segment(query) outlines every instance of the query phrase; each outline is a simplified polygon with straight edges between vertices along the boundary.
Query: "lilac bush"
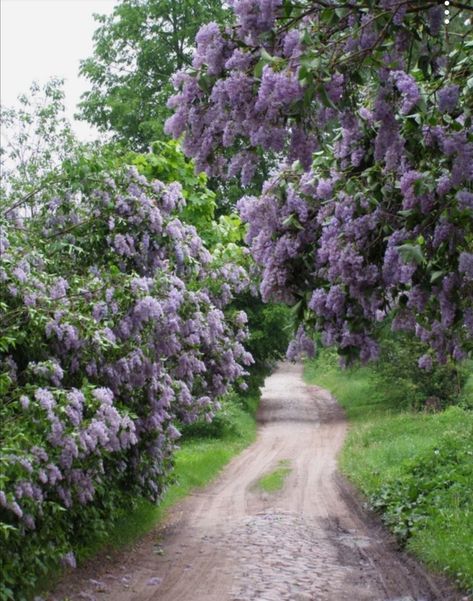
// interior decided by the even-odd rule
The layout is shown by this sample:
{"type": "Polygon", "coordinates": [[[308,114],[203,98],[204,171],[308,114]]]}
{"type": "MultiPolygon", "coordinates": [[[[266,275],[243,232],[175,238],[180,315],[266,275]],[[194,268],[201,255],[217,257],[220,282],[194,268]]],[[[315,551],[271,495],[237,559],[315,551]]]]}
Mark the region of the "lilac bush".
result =
{"type": "Polygon", "coordinates": [[[158,500],[165,487],[180,426],[202,418],[211,420],[221,400],[233,384],[241,384],[253,357],[243,347],[247,334],[246,317],[229,306],[234,294],[247,289],[250,280],[242,267],[234,264],[222,253],[212,256],[193,227],[178,218],[185,201],[179,184],[148,180],[134,168],[85,185],[80,190],[55,196],[45,191],[40,203],[44,207],[34,218],[23,219],[21,209],[7,210],[1,219],[0,296],[0,437],[2,441],[0,480],[0,599],[20,599],[33,586],[41,572],[56,564],[75,562],[72,545],[83,530],[100,521],[120,499],[146,496],[158,500]]]}
{"type": "MultiPolygon", "coordinates": [[[[209,23],[197,36],[193,67],[175,76],[176,93],[168,102],[174,113],[165,126],[169,134],[183,137],[183,150],[196,160],[197,167],[212,175],[226,178],[240,175],[243,185],[249,184],[262,161],[270,159],[279,163],[257,197],[243,197],[239,204],[240,215],[248,224],[248,243],[262,271],[262,297],[293,304],[309,338],[318,332],[323,344],[337,346],[343,362],[376,359],[379,353],[377,334],[383,321],[392,320],[392,328],[414,333],[430,351],[419,363],[429,369],[432,360],[462,359],[473,349],[471,256],[473,249],[472,188],[473,170],[472,90],[473,82],[472,42],[468,26],[471,10],[465,3],[450,2],[450,24],[444,22],[443,3],[396,0],[349,2],[294,0],[233,0],[234,23],[223,27],[209,23]]],[[[307,349],[308,343],[300,329],[290,352],[307,349]]]]}

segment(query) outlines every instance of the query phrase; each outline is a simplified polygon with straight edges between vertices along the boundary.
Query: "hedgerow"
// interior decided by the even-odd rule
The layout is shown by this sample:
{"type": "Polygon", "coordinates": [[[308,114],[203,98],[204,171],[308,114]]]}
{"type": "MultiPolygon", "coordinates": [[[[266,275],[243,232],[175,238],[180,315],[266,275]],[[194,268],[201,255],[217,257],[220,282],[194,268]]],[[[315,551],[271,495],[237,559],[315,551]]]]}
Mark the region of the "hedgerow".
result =
{"type": "Polygon", "coordinates": [[[26,218],[21,206],[4,210],[0,225],[0,396],[0,453],[0,599],[22,600],[33,590],[42,574],[60,565],[75,565],[74,549],[90,528],[101,529],[118,507],[144,496],[156,501],[165,489],[180,426],[203,418],[210,421],[233,384],[241,384],[252,358],[242,345],[247,338],[246,315],[230,306],[234,294],[247,289],[250,280],[242,267],[209,253],[195,229],[178,217],[185,204],[180,184],[148,180],[133,167],[109,173],[90,174],[70,193],[59,185],[55,196],[50,187],[42,192],[32,216],[26,218]]]}

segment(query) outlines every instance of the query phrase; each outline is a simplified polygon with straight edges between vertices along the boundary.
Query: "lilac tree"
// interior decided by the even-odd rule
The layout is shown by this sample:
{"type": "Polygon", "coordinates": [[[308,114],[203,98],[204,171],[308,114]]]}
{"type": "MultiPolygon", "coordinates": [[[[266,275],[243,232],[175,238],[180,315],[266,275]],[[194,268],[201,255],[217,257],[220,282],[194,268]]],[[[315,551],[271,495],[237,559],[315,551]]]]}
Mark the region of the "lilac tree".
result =
{"type": "Polygon", "coordinates": [[[333,0],[232,0],[234,23],[225,27],[209,22],[197,35],[192,69],[175,75],[176,94],[169,100],[174,112],[165,129],[175,137],[183,135],[183,149],[206,173],[226,178],[238,175],[246,186],[257,171],[259,162],[269,156],[280,162],[257,197],[243,197],[239,204],[240,215],[249,225],[247,238],[256,261],[262,266],[262,298],[280,300],[293,304],[302,326],[290,351],[310,350],[313,332],[319,332],[323,344],[337,346],[343,361],[376,359],[379,351],[376,337],[380,324],[390,319],[393,329],[413,332],[430,349],[418,362],[428,370],[434,360],[461,359],[473,349],[473,168],[472,117],[473,69],[470,6],[464,3],[431,1],[389,0],[339,3],[333,0]]]}
{"type": "Polygon", "coordinates": [[[180,184],[149,180],[133,168],[84,180],[80,189],[54,195],[45,190],[37,202],[38,212],[28,220],[13,204],[0,215],[0,539],[1,599],[24,599],[40,574],[61,561],[74,564],[73,543],[92,526],[103,527],[103,521],[121,504],[143,496],[157,500],[165,487],[180,426],[200,418],[210,420],[230,386],[241,384],[252,358],[243,345],[247,336],[246,315],[229,306],[234,294],[246,290],[250,281],[244,269],[221,254],[213,256],[205,247],[195,228],[179,219],[185,202],[180,184]]]}

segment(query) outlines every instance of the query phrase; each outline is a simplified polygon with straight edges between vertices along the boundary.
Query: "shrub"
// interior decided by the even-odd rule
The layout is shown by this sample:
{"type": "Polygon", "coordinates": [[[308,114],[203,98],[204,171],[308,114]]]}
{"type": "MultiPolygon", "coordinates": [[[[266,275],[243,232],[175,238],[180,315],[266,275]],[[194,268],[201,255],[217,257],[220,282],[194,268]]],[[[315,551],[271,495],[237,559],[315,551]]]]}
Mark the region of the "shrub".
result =
{"type": "Polygon", "coordinates": [[[179,184],[150,181],[133,169],[86,179],[73,194],[43,195],[43,209],[31,219],[23,219],[20,211],[9,209],[0,222],[0,303],[2,328],[0,336],[0,467],[0,599],[24,599],[40,577],[54,566],[75,563],[74,547],[89,528],[99,529],[125,503],[141,495],[157,500],[165,488],[180,424],[204,417],[211,421],[232,384],[241,382],[252,359],[242,345],[247,336],[246,315],[228,305],[249,283],[242,266],[215,261],[192,226],[184,224],[178,216],[184,202],[179,184]]]}

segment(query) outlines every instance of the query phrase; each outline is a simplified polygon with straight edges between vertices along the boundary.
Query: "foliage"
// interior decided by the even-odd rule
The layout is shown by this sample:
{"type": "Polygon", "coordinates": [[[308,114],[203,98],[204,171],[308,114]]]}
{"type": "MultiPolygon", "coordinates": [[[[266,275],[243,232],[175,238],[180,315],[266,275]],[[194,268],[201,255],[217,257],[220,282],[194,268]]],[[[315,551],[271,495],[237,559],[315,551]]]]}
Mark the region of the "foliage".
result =
{"type": "MultiPolygon", "coordinates": [[[[265,182],[260,197],[244,197],[239,204],[240,216],[249,223],[248,242],[263,274],[261,289],[263,298],[291,303],[308,333],[321,332],[323,344],[337,346],[344,362],[375,359],[379,356],[378,324],[393,317],[393,329],[412,332],[431,349],[418,360],[427,371],[434,361],[460,360],[473,349],[473,194],[471,189],[473,158],[472,128],[473,64],[468,26],[458,25],[471,13],[467,5],[450,1],[450,25],[444,23],[443,5],[436,2],[419,3],[400,0],[367,1],[343,6],[332,1],[280,0],[233,0],[234,26],[224,28],[210,22],[198,32],[192,68],[175,75],[176,92],[168,104],[175,110],[165,129],[175,137],[184,135],[183,150],[195,159],[197,168],[215,176],[231,177],[240,174],[243,185],[250,183],[260,161],[270,153],[281,156],[280,168],[265,182]]],[[[296,338],[299,348],[312,350],[302,328],[296,338]]]]}
{"type": "Polygon", "coordinates": [[[427,351],[426,345],[411,335],[400,332],[391,333],[386,330],[380,339],[380,358],[372,370],[383,389],[391,387],[393,391],[390,395],[396,395],[400,406],[421,409],[425,407],[435,410],[459,402],[467,378],[471,370],[467,363],[460,363],[450,360],[443,365],[437,364],[429,372],[419,366],[416,359],[427,351]]]}
{"type": "Polygon", "coordinates": [[[224,439],[230,437],[240,437],[245,434],[241,431],[241,422],[240,417],[243,411],[249,418],[255,418],[248,410],[248,405],[252,403],[259,403],[260,392],[252,390],[250,394],[242,390],[237,392],[233,391],[224,396],[221,401],[221,407],[215,415],[211,422],[204,419],[199,419],[191,424],[186,424],[181,428],[182,440],[185,442],[192,439],[224,439]]]}
{"type": "Polygon", "coordinates": [[[44,183],[44,179],[52,174],[56,168],[72,154],[80,149],[81,145],[76,139],[64,114],[64,101],[63,80],[52,78],[42,87],[33,81],[27,94],[22,94],[18,99],[18,108],[0,107],[0,120],[2,124],[2,141],[0,151],[2,174],[0,197],[2,203],[16,199],[33,192],[44,183]]]}
{"type": "Polygon", "coordinates": [[[245,311],[248,317],[249,337],[245,345],[255,359],[255,365],[250,370],[257,368],[262,369],[273,364],[276,359],[281,359],[285,354],[290,338],[292,323],[290,312],[285,305],[272,303],[263,303],[260,298],[246,294],[237,297],[234,303],[235,306],[245,311]]]}
{"type": "Polygon", "coordinates": [[[61,562],[74,565],[73,545],[80,545],[89,528],[100,531],[106,518],[133,497],[159,498],[165,488],[179,426],[202,417],[211,420],[223,395],[245,375],[245,366],[253,361],[242,345],[246,337],[246,315],[228,306],[234,294],[245,290],[249,280],[241,266],[214,260],[193,227],[180,221],[179,212],[185,203],[179,184],[149,181],[134,168],[75,180],[70,192],[43,191],[40,212],[27,220],[10,207],[1,217],[0,312],[2,327],[0,338],[0,441],[0,530],[1,598],[20,600],[33,588],[40,574],[61,562]]]}
{"type": "MultiPolygon", "coordinates": [[[[407,460],[402,469],[402,476],[385,484],[371,496],[370,503],[375,509],[383,513],[383,519],[401,541],[405,542],[419,529],[423,528],[429,516],[438,512],[440,503],[445,502],[444,497],[447,492],[455,498],[459,507],[464,508],[471,502],[471,493],[468,484],[473,479],[473,423],[471,419],[467,419],[468,426],[459,432],[448,431],[439,439],[438,448],[430,449],[411,460],[407,460]]],[[[455,410],[457,415],[465,416],[463,412],[455,410]]]]}
{"type": "Polygon", "coordinates": [[[473,364],[471,361],[469,364],[469,376],[468,376],[460,396],[460,405],[467,409],[473,409],[473,364]]]}
{"type": "MultiPolygon", "coordinates": [[[[415,360],[424,351],[423,344],[411,336],[400,333],[391,333],[386,328],[380,339],[380,359],[374,364],[366,367],[355,365],[347,371],[347,383],[353,375],[353,397],[359,399],[358,413],[361,418],[364,413],[376,412],[379,407],[395,409],[437,411],[452,404],[458,404],[465,397],[468,381],[472,371],[470,362],[458,363],[450,361],[445,365],[436,365],[429,373],[420,368],[415,360]],[[360,384],[360,389],[354,389],[360,384]]],[[[326,370],[330,387],[338,386],[335,381],[339,373],[336,352],[323,348],[318,355],[313,367],[318,375],[326,370]]],[[[344,388],[345,378],[340,378],[341,395],[348,393],[344,388]]],[[[310,363],[306,369],[310,372],[310,363]]],[[[354,411],[353,403],[350,410],[354,411]]]]}
{"type": "Polygon", "coordinates": [[[94,55],[82,62],[80,72],[91,83],[91,89],[84,94],[80,107],[80,116],[103,131],[112,131],[116,139],[137,150],[146,150],[150,142],[161,138],[164,121],[167,115],[166,101],[171,91],[169,80],[175,70],[189,64],[191,44],[200,25],[209,18],[221,21],[226,12],[218,0],[120,0],[110,16],[95,16],[99,26],[94,35],[94,55]]]}
{"type": "Polygon", "coordinates": [[[306,364],[305,374],[308,381],[329,388],[344,407],[351,426],[341,457],[341,469],[364,493],[402,543],[432,567],[453,577],[461,587],[473,590],[473,565],[471,550],[473,544],[471,484],[473,476],[473,413],[459,407],[449,407],[445,410],[431,413],[401,410],[417,403],[410,397],[409,386],[401,388],[406,395],[402,406],[397,397],[399,378],[395,384],[377,376],[377,366],[372,365],[342,371],[337,368],[334,355],[324,352],[317,359],[306,364]]]}
{"type": "Polygon", "coordinates": [[[216,205],[216,195],[208,187],[207,176],[203,173],[196,174],[192,161],[187,160],[176,142],[172,141],[163,142],[158,140],[152,144],[151,152],[145,154],[129,153],[127,158],[137,167],[138,171],[150,179],[158,179],[166,183],[176,181],[181,184],[186,203],[181,212],[181,218],[186,222],[194,225],[209,247],[217,242],[217,237],[214,232],[214,221],[216,205]]]}

